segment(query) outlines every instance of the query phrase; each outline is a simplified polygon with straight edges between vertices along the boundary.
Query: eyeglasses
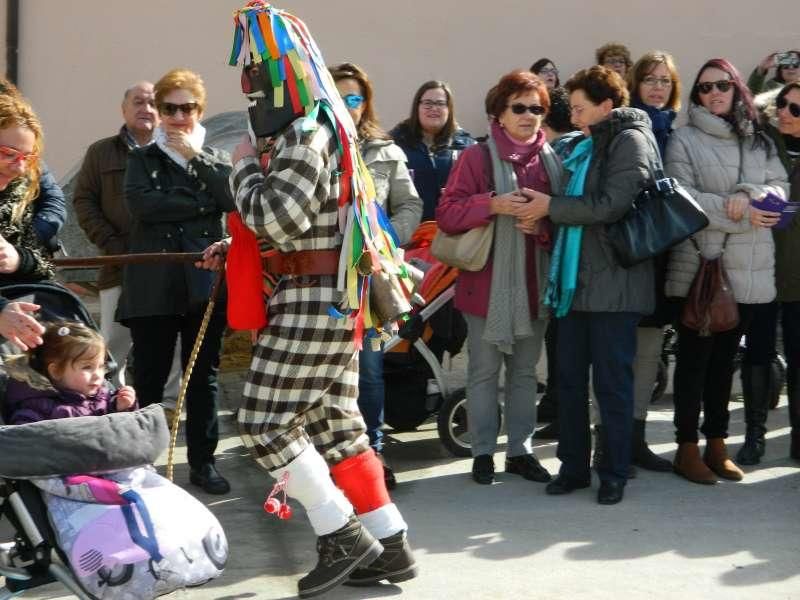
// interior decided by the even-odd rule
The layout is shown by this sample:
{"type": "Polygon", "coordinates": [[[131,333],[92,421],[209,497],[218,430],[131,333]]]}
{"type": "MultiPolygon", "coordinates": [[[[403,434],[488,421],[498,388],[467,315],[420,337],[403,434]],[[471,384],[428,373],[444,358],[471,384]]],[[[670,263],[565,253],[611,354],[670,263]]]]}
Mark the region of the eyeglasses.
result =
{"type": "Polygon", "coordinates": [[[167,116],[173,116],[180,110],[185,115],[189,116],[199,109],[199,104],[196,102],[190,102],[181,104],[177,104],[168,102],[162,102],[159,107],[159,112],[167,116]]]}
{"type": "Polygon", "coordinates": [[[38,160],[38,153],[24,153],[14,148],[7,146],[0,146],[0,162],[7,164],[14,164],[21,162],[31,163],[38,160]]]}
{"type": "Polygon", "coordinates": [[[362,95],[354,94],[348,94],[342,97],[343,100],[348,109],[352,109],[353,110],[357,109],[364,103],[365,99],[362,95]]]}
{"type": "Polygon", "coordinates": [[[720,92],[724,93],[730,90],[733,84],[730,80],[720,80],[712,82],[701,82],[696,85],[697,90],[702,94],[710,94],[712,90],[715,86],[720,92]]]}
{"type": "Polygon", "coordinates": [[[666,88],[672,86],[672,80],[669,78],[660,78],[653,76],[647,76],[642,79],[643,84],[649,87],[662,87],[666,88]]]}
{"type": "Polygon", "coordinates": [[[538,116],[542,115],[546,112],[544,107],[539,105],[531,105],[527,106],[521,103],[515,103],[508,106],[515,115],[523,115],[526,111],[538,116]]]}
{"type": "Polygon", "coordinates": [[[610,66],[627,66],[627,59],[620,57],[610,57],[603,60],[603,65],[610,66]]]}
{"type": "Polygon", "coordinates": [[[554,68],[543,68],[539,71],[538,75],[553,75],[558,76],[559,72],[557,68],[553,67],[554,68]]]}
{"type": "Polygon", "coordinates": [[[800,104],[786,101],[788,100],[784,97],[779,97],[776,101],[776,107],[780,110],[788,107],[788,109],[791,115],[796,118],[800,118],[800,104]]]}
{"type": "Polygon", "coordinates": [[[448,108],[448,102],[445,100],[430,100],[426,99],[419,102],[420,105],[429,110],[435,108],[444,109],[448,108]]]}

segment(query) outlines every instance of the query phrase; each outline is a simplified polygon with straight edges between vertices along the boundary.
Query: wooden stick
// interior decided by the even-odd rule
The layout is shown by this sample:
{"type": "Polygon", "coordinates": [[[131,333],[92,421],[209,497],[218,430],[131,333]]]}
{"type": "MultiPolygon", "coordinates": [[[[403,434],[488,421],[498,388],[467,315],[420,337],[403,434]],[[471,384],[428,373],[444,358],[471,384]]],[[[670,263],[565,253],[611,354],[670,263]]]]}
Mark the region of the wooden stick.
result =
{"type": "Polygon", "coordinates": [[[89,268],[109,265],[142,264],[184,262],[197,262],[203,260],[203,253],[141,253],[87,257],[58,257],[50,260],[58,268],[89,268]]]}

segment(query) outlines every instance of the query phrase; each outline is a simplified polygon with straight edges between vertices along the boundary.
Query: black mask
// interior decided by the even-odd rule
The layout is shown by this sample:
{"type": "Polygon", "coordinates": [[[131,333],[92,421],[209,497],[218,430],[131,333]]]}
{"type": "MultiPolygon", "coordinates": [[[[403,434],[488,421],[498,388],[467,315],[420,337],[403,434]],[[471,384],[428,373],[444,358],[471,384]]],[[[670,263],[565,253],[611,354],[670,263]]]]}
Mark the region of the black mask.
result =
{"type": "Polygon", "coordinates": [[[244,67],[241,79],[242,91],[251,101],[251,105],[248,109],[251,127],[257,138],[263,138],[270,137],[282,130],[304,113],[295,113],[288,95],[288,91],[284,84],[284,106],[279,108],[274,106],[274,89],[272,85],[266,63],[252,63],[244,67]]]}

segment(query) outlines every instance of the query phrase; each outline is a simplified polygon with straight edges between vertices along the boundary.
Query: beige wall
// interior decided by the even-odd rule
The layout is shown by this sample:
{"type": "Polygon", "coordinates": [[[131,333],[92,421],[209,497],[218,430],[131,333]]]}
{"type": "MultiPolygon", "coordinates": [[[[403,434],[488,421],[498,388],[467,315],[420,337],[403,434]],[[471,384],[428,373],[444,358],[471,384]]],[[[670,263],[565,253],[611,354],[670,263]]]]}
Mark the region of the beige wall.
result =
{"type": "MultiPolygon", "coordinates": [[[[281,6],[305,19],[329,63],[348,59],[363,65],[376,83],[378,110],[387,128],[406,116],[413,92],[420,83],[433,77],[449,80],[454,90],[459,121],[476,135],[485,131],[482,103],[486,91],[501,74],[513,68],[529,66],[535,59],[546,55],[556,61],[564,77],[593,61],[593,49],[614,38],[628,44],[635,56],[657,47],[674,53],[683,76],[691,81],[704,59],[725,55],[747,73],[768,51],[800,46],[796,0],[735,1],[677,0],[661,3],[656,15],[651,2],[614,0],[559,0],[555,2],[496,0],[407,0],[403,2],[352,0],[286,0],[281,6]]],[[[120,125],[119,106],[123,90],[133,81],[144,78],[156,79],[172,66],[188,66],[203,74],[209,89],[208,116],[221,111],[242,108],[238,70],[226,66],[231,40],[231,11],[245,2],[241,0],[85,0],[79,1],[27,0],[21,3],[20,87],[32,100],[45,125],[48,162],[59,177],[79,162],[88,143],[114,132],[120,125]]]]}

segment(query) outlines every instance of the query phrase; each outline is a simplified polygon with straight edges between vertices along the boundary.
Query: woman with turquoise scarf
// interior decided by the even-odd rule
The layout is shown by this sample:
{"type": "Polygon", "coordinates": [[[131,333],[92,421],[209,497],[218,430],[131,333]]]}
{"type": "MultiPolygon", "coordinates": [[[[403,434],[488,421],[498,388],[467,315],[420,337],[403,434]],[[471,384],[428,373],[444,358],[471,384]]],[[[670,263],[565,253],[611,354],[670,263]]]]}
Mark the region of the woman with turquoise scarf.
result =
{"type": "Polygon", "coordinates": [[[536,422],[536,406],[530,391],[537,387],[535,370],[544,337],[547,309],[540,302],[546,283],[548,257],[552,239],[549,223],[542,222],[529,226],[522,224],[517,214],[528,200],[519,189],[535,189],[545,192],[559,193],[562,170],[558,160],[546,141],[541,125],[549,106],[549,95],[544,82],[529,71],[515,71],[504,76],[487,94],[486,105],[492,117],[488,142],[466,148],[451,173],[445,191],[436,210],[437,224],[445,233],[456,234],[494,222],[493,250],[485,267],[477,272],[461,271],[457,279],[454,306],[464,314],[468,328],[467,409],[473,459],[472,478],[481,485],[494,482],[494,455],[498,433],[498,387],[501,367],[505,364],[505,418],[508,432],[505,471],[536,482],[550,482],[550,475],[540,464],[532,451],[531,438],[536,422]]]}
{"type": "Polygon", "coordinates": [[[532,225],[546,216],[559,228],[552,256],[545,300],[559,320],[557,348],[560,435],[557,455],[562,464],[557,478],[546,487],[547,494],[559,495],[590,486],[590,444],[588,408],[588,380],[591,366],[593,385],[606,436],[605,457],[597,467],[601,482],[597,497],[599,504],[616,504],[622,500],[630,463],[633,414],[633,364],[636,351],[636,328],[641,316],[652,313],[655,304],[652,260],[627,269],[617,262],[605,232],[606,226],[619,220],[629,211],[640,189],[650,180],[649,164],[658,156],[648,116],[638,109],[626,108],[629,97],[625,83],[617,73],[605,67],[597,66],[577,72],[567,83],[573,122],[587,136],[575,148],[563,166],[571,173],[564,196],[524,189],[520,191],[531,199],[520,216],[524,225],[532,225]]]}

